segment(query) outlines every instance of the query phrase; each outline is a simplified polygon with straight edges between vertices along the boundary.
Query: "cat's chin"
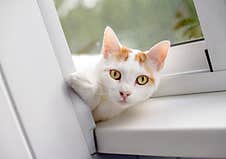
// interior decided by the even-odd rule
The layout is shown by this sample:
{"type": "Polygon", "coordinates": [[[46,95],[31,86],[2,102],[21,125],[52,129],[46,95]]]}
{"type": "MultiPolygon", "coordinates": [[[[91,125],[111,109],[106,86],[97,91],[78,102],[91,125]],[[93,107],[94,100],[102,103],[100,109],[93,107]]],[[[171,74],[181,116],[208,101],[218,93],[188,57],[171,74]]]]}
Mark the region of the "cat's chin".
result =
{"type": "Polygon", "coordinates": [[[133,105],[132,103],[128,101],[127,101],[122,100],[118,101],[118,104],[125,108],[127,108],[133,105]]]}
{"type": "Polygon", "coordinates": [[[124,100],[120,100],[119,103],[123,105],[129,104],[128,103],[128,102],[124,100]]]}

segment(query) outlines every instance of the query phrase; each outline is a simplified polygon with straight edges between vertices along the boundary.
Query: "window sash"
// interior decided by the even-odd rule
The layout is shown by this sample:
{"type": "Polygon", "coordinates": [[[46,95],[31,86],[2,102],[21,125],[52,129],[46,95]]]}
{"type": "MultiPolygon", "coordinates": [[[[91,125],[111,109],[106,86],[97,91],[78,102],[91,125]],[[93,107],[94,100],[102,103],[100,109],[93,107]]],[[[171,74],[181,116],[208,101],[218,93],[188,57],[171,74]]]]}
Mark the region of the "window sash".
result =
{"type": "Polygon", "coordinates": [[[226,28],[225,30],[226,22],[226,17],[225,19],[226,11],[226,1],[224,0],[219,0],[215,1],[211,0],[204,0],[206,1],[200,0],[194,0],[195,5],[200,22],[200,23],[202,30],[209,52],[213,69],[214,71],[225,70],[226,68],[226,51],[225,53],[226,47],[226,28]]]}
{"type": "MultiPolygon", "coordinates": [[[[174,57],[169,54],[169,59],[166,64],[166,67],[173,64],[180,64],[185,66],[179,70],[173,67],[166,69],[164,73],[171,74],[162,78],[159,88],[154,97],[174,95],[196,93],[226,90],[226,86],[223,86],[225,82],[226,78],[226,71],[214,72],[210,72],[204,50],[206,49],[205,41],[196,41],[196,42],[173,47],[172,49],[177,50],[174,57]],[[193,60],[189,61],[190,57],[187,55],[194,55],[191,57],[199,57],[194,59],[199,60],[197,61],[193,60]],[[182,57],[187,60],[183,62],[177,60],[177,57],[182,57]],[[180,71],[179,75],[174,73],[180,71]],[[184,51],[180,51],[180,48],[183,48],[184,51]],[[190,51],[185,47],[190,47],[190,51]]],[[[62,47],[68,47],[64,37],[62,29],[58,30],[58,32],[56,28],[61,28],[61,26],[54,6],[51,0],[45,1],[47,0],[39,0],[38,2],[41,10],[42,16],[45,22],[45,25],[55,52],[59,52],[59,55],[63,55],[62,52],[69,53],[68,48],[66,50],[62,47]],[[48,9],[48,5],[51,5],[51,9],[48,9]],[[57,38],[58,33],[60,38],[57,38]]],[[[57,60],[63,60],[64,58],[57,55],[57,60]]],[[[62,74],[66,75],[68,72],[66,71],[62,74]]],[[[90,140],[95,141],[91,136],[90,140]]]]}
{"type": "MultiPolygon", "coordinates": [[[[184,94],[205,92],[214,91],[224,90],[225,88],[219,86],[220,82],[216,85],[211,87],[211,90],[208,84],[215,83],[220,80],[214,78],[210,78],[206,79],[204,78],[211,76],[210,70],[206,56],[205,51],[206,47],[206,40],[197,40],[199,41],[194,41],[174,46],[170,49],[165,66],[165,68],[162,73],[164,75],[161,80],[159,89],[156,93],[155,96],[175,95],[184,94]],[[186,80],[189,84],[189,88],[185,88],[186,83],[182,82],[186,80]],[[208,82],[202,82],[206,80],[208,82]],[[193,86],[192,83],[196,83],[193,86]],[[214,79],[215,81],[210,81],[214,79]],[[167,77],[164,76],[167,75],[167,77]]],[[[67,54],[67,58],[69,58],[68,54],[70,52],[65,39],[57,13],[54,6],[51,7],[51,11],[49,11],[46,5],[40,0],[38,2],[41,9],[42,15],[46,26],[54,49],[57,54],[61,56],[57,57],[58,61],[64,61],[64,58],[61,52],[65,52],[67,54]],[[59,38],[55,36],[58,35],[59,33],[59,38]],[[48,14],[51,15],[48,18],[48,14]],[[54,33],[59,32],[58,34],[54,33]]],[[[68,71],[63,71],[64,76],[65,75],[72,70],[68,71]]],[[[224,72],[220,72],[218,76],[223,76],[224,72]]],[[[212,57],[211,60],[212,63],[212,57]]]]}

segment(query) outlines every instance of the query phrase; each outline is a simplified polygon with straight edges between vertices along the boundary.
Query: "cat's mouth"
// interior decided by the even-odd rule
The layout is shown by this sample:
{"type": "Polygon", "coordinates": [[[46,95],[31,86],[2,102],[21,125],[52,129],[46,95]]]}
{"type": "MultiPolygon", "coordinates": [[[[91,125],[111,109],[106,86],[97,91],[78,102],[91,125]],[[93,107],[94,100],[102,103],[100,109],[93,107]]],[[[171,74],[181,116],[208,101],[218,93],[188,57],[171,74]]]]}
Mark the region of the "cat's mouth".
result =
{"type": "Polygon", "coordinates": [[[127,104],[127,103],[126,99],[123,99],[118,102],[121,104],[127,104]]]}

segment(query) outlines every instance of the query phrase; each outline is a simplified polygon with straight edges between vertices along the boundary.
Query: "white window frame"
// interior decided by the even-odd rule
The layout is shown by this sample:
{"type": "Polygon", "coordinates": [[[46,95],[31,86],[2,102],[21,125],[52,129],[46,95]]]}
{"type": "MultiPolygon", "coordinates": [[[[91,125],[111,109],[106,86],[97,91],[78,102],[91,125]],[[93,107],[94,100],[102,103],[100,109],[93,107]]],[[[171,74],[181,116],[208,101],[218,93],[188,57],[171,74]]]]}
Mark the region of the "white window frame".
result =
{"type": "Polygon", "coordinates": [[[203,34],[206,41],[210,56],[212,65],[214,71],[222,71],[226,69],[226,61],[225,63],[226,55],[225,51],[226,49],[226,28],[225,30],[226,22],[225,16],[226,14],[226,1],[224,0],[213,1],[209,0],[205,0],[205,3],[201,0],[194,0],[195,5],[202,29],[203,34]]]}
{"type": "MultiPolygon", "coordinates": [[[[59,47],[63,49],[55,52],[55,43],[52,42],[43,19],[42,14],[36,0],[24,0],[20,1],[14,0],[0,2],[0,17],[2,24],[0,27],[0,41],[2,45],[0,45],[0,107],[1,114],[0,121],[0,139],[2,146],[0,152],[0,158],[17,158],[32,159],[49,158],[60,159],[65,158],[69,159],[80,158],[84,158],[91,159],[91,154],[94,148],[93,139],[89,140],[92,135],[92,130],[95,124],[86,119],[90,116],[90,120],[92,120],[90,112],[85,111],[86,106],[67,86],[64,79],[64,75],[70,72],[74,69],[70,55],[65,50],[64,43],[61,42],[59,47]],[[79,124],[83,121],[81,117],[85,118],[84,126],[79,124]],[[73,109],[79,107],[84,108],[78,111],[73,109]],[[84,127],[87,128],[83,133],[84,127]]],[[[55,25],[53,32],[58,31],[60,25],[55,25]]],[[[48,5],[46,0],[48,8],[55,5],[48,5]]],[[[59,34],[64,37],[63,33],[59,34]]],[[[60,39],[60,35],[56,38],[60,39]]],[[[53,14],[47,14],[50,16],[53,14]]]]}
{"type": "MultiPolygon", "coordinates": [[[[222,56],[218,56],[214,59],[212,53],[214,49],[210,43],[212,37],[207,35],[214,30],[209,30],[202,26],[206,25],[204,20],[201,17],[202,14],[205,14],[205,10],[200,9],[197,6],[202,5],[206,7],[206,1],[204,2],[201,0],[196,0],[195,3],[198,13],[200,17],[200,21],[204,35],[206,39],[204,43],[200,42],[200,47],[197,47],[197,54],[201,56],[206,58],[201,58],[202,63],[201,68],[203,69],[196,69],[193,71],[187,71],[183,73],[171,75],[163,77],[158,91],[156,92],[155,97],[176,95],[189,94],[209,92],[220,91],[226,90],[226,84],[225,86],[226,76],[226,71],[221,66],[223,66],[221,57],[223,56],[222,53],[219,53],[222,56]],[[205,57],[206,55],[205,51],[208,47],[210,59],[209,60],[205,57]],[[207,63],[210,61],[213,66],[214,70],[210,70],[209,64],[207,68],[207,63]],[[221,64],[219,66],[220,69],[215,69],[219,67],[216,67],[219,59],[221,64]],[[199,49],[202,49],[201,53],[199,49]],[[204,63],[204,59],[206,60],[204,63]]],[[[56,11],[52,0],[37,0],[50,38],[55,52],[59,52],[63,51],[70,52],[66,43],[56,11]]],[[[107,134],[107,132],[111,134],[111,130],[116,130],[110,127],[110,128],[103,129],[102,133],[103,137],[107,134]]],[[[181,47],[194,47],[192,46],[198,43],[193,43],[189,44],[185,44],[181,47]]],[[[201,67],[199,61],[193,65],[195,69],[201,67]]],[[[180,49],[180,46],[176,46],[171,49],[180,49]]],[[[63,61],[60,56],[57,60],[63,61]]],[[[186,51],[182,53],[186,56],[187,55],[186,51]]],[[[108,150],[107,153],[111,153],[111,150],[108,150]]],[[[184,62],[192,62],[187,60],[184,62]]],[[[93,127],[89,127],[90,129],[93,129],[93,127]]],[[[130,129],[129,132],[133,132],[130,129]]],[[[177,61],[176,57],[174,60],[177,61]]],[[[65,70],[65,75],[67,72],[65,70]]],[[[141,132],[143,130],[138,130],[141,132]]],[[[199,156],[204,156],[203,154],[199,156]]],[[[189,153],[186,155],[189,156],[189,153]]],[[[224,29],[223,27],[220,29],[224,29]]],[[[218,54],[218,52],[214,53],[218,54]]],[[[134,152],[136,154],[135,149],[134,152]]],[[[221,155],[217,155],[221,157],[221,155]]]]}
{"type": "Polygon", "coordinates": [[[30,150],[29,143],[27,143],[26,136],[24,136],[23,127],[22,129],[20,121],[21,122],[17,117],[17,113],[18,113],[14,106],[13,102],[11,101],[11,97],[8,93],[8,89],[5,84],[6,81],[5,81],[1,65],[0,66],[0,126],[1,124],[0,133],[0,148],[1,146],[0,153],[0,158],[7,158],[5,159],[16,158],[31,159],[33,158],[32,154],[30,150]],[[16,149],[12,148],[16,146],[16,149]]]}
{"type": "Polygon", "coordinates": [[[226,14],[226,3],[224,0],[214,1],[209,0],[205,1],[199,0],[194,0],[194,1],[200,22],[205,41],[206,49],[209,51],[205,53],[205,49],[201,52],[206,55],[206,59],[208,63],[209,67],[209,71],[201,71],[194,72],[169,76],[162,79],[158,90],[154,96],[164,96],[185,94],[198,93],[218,91],[226,90],[226,84],[225,86],[226,76],[226,52],[225,54],[226,46],[226,30],[225,28],[226,24],[226,20],[224,17],[226,14]],[[209,11],[211,7],[211,12],[209,11]]]}
{"type": "MultiPolygon", "coordinates": [[[[71,53],[66,40],[60,21],[57,14],[53,0],[37,0],[37,3],[40,9],[46,28],[54,51],[61,69],[63,76],[65,77],[70,73],[74,72],[75,70],[71,56],[71,53]]],[[[84,105],[80,98],[79,98],[73,94],[75,93],[70,92],[70,95],[72,99],[73,103],[78,103],[80,104],[76,104],[76,107],[77,117],[80,123],[81,128],[90,152],[92,154],[96,152],[95,143],[93,139],[94,139],[94,135],[93,131],[96,125],[92,117],[91,111],[90,111],[88,106],[84,105]]]]}

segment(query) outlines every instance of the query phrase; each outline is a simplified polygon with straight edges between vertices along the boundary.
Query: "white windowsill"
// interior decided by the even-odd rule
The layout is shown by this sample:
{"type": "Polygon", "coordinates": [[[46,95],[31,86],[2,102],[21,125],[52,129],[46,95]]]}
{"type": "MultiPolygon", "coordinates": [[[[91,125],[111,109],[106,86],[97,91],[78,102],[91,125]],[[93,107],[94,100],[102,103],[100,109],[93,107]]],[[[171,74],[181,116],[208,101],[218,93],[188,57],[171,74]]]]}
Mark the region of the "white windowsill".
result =
{"type": "Polygon", "coordinates": [[[132,108],[117,118],[97,124],[96,131],[95,129],[98,151],[98,152],[105,153],[127,154],[165,156],[174,156],[197,157],[226,157],[226,92],[215,92],[213,93],[209,93],[186,95],[154,98],[136,107],[132,108]]]}

